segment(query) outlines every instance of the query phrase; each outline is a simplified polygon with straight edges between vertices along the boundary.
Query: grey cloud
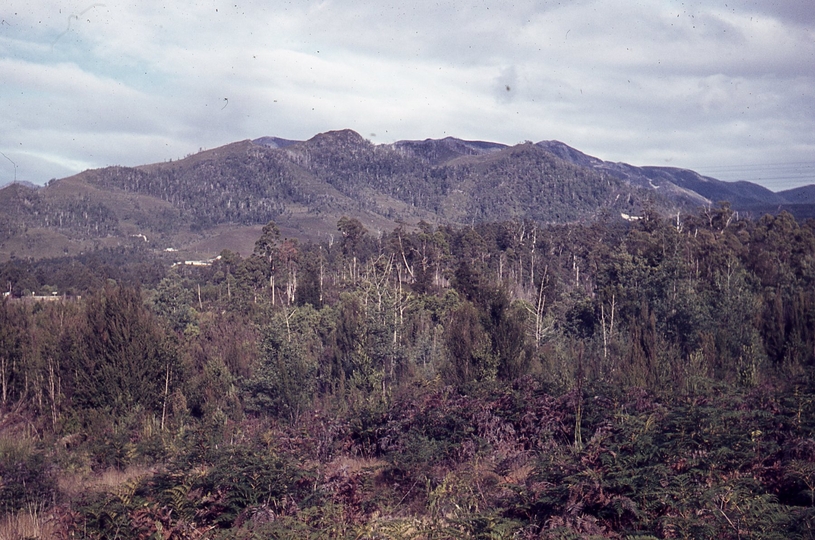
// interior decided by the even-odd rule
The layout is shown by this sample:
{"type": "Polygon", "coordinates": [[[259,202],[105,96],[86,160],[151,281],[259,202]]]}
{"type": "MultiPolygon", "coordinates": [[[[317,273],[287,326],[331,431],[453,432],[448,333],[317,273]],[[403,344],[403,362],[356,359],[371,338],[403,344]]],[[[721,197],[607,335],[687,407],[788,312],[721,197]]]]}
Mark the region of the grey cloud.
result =
{"type": "Polygon", "coordinates": [[[734,11],[743,11],[758,14],[775,18],[783,22],[795,25],[809,25],[815,22],[815,10],[810,0],[734,0],[727,2],[727,6],[734,11]]]}
{"type": "Polygon", "coordinates": [[[169,4],[153,0],[137,3],[107,0],[82,24],[75,24],[51,51],[52,39],[65,29],[65,13],[44,0],[10,0],[17,28],[0,34],[0,64],[8,74],[0,88],[0,120],[14,132],[0,134],[0,151],[16,151],[21,139],[26,144],[25,169],[42,181],[80,165],[133,164],[179,157],[196,149],[264,135],[305,138],[323,130],[349,127],[364,134],[377,133],[376,142],[451,135],[513,143],[526,139],[559,139],[599,157],[647,164],[650,158],[688,167],[736,158],[745,147],[755,155],[779,156],[792,160],[812,150],[815,127],[812,64],[815,53],[811,11],[805,2],[758,3],[745,0],[723,3],[590,1],[586,2],[500,1],[450,2],[427,0],[406,3],[339,0],[169,4]]]}

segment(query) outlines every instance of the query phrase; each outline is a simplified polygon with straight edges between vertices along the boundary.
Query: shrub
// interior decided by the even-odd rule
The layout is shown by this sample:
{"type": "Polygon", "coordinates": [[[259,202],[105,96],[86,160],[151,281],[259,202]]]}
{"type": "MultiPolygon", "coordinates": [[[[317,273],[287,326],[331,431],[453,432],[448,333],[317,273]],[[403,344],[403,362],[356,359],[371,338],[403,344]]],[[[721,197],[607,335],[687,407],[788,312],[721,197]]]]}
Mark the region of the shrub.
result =
{"type": "Polygon", "coordinates": [[[32,441],[26,438],[14,439],[3,436],[0,440],[0,512],[5,513],[17,511],[30,505],[39,504],[44,501],[53,500],[56,490],[56,483],[53,473],[48,465],[41,452],[36,449],[32,441]]]}

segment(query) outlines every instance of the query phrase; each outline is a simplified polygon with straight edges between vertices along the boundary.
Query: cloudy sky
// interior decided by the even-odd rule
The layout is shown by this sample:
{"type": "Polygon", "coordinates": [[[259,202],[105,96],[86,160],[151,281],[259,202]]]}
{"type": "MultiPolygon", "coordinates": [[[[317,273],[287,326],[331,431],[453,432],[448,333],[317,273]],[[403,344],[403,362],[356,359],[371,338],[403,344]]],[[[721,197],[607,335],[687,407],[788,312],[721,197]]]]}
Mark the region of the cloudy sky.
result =
{"type": "Polygon", "coordinates": [[[159,162],[239,140],[269,135],[302,140],[327,130],[350,128],[376,143],[450,136],[508,143],[556,139],[605,160],[689,168],[726,180],[749,179],[775,190],[815,182],[815,8],[810,0],[708,0],[702,2],[662,0],[546,1],[383,1],[349,0],[155,2],[150,1],[55,2],[51,0],[3,0],[0,15],[0,185],[15,178],[39,184],[89,168],[159,162]]]}

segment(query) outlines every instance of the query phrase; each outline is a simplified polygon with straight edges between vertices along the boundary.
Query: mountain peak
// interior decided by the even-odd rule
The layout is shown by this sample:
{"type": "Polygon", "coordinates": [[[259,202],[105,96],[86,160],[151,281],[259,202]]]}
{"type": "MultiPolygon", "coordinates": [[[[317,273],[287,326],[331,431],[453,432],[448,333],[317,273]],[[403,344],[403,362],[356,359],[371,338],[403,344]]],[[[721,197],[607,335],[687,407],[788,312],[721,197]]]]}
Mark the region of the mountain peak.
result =
{"type": "Polygon", "coordinates": [[[303,141],[286,139],[274,136],[265,136],[252,140],[253,144],[264,146],[275,149],[281,149],[303,141]]]}
{"type": "Polygon", "coordinates": [[[426,139],[422,141],[408,140],[397,141],[393,144],[394,148],[408,152],[425,160],[432,164],[439,164],[461,156],[474,155],[481,155],[497,151],[506,148],[505,144],[481,141],[470,141],[447,136],[443,139],[426,139]]]}
{"type": "Polygon", "coordinates": [[[305,142],[310,145],[319,147],[328,146],[346,147],[353,146],[366,146],[371,144],[358,133],[350,129],[330,131],[316,135],[305,142]]]}
{"type": "Polygon", "coordinates": [[[35,190],[41,187],[33,183],[27,181],[19,180],[14,180],[1,184],[0,185],[0,190],[12,186],[16,185],[18,186],[22,186],[26,188],[35,190]]]}
{"type": "Polygon", "coordinates": [[[601,164],[602,160],[586,154],[559,141],[553,140],[548,141],[541,141],[535,144],[535,146],[542,148],[562,159],[583,166],[593,167],[601,164]]]}

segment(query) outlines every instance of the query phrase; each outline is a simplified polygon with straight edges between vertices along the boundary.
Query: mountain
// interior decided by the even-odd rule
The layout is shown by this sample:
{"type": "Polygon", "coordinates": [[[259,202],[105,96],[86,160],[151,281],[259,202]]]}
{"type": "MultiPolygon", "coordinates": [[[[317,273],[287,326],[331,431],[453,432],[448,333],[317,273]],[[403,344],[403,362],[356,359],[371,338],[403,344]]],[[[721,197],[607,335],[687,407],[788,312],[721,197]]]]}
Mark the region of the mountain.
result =
{"type": "Polygon", "coordinates": [[[470,224],[477,221],[533,220],[547,224],[592,220],[600,216],[640,215],[645,206],[664,213],[692,212],[726,198],[738,210],[793,208],[800,214],[815,206],[809,191],[776,194],[748,182],[726,183],[687,170],[663,167],[641,167],[602,161],[554,140],[508,146],[497,143],[449,138],[375,145],[350,129],[319,134],[305,141],[268,137],[236,142],[179,160],[133,167],[105,167],[51,182],[38,190],[18,183],[0,190],[0,260],[16,257],[46,257],[144,242],[154,250],[169,250],[180,258],[211,257],[225,248],[249,255],[263,225],[274,219],[285,236],[307,239],[329,238],[337,234],[336,223],[343,216],[356,218],[375,235],[402,225],[410,227],[422,220],[438,224],[470,224]]]}
{"type": "Polygon", "coordinates": [[[291,140],[275,137],[266,136],[251,141],[255,144],[265,146],[276,149],[284,148],[293,144],[297,143],[302,141],[291,140]]]}
{"type": "Polygon", "coordinates": [[[423,141],[399,141],[393,144],[393,147],[406,153],[421,158],[434,165],[439,165],[454,158],[466,155],[482,155],[498,151],[508,147],[504,144],[478,141],[468,141],[450,137],[441,140],[427,139],[423,141]]]}
{"type": "Polygon", "coordinates": [[[532,219],[544,222],[561,222],[593,218],[600,209],[616,207],[629,211],[651,195],[644,193],[631,194],[628,186],[585,168],[577,167],[531,144],[509,147],[492,143],[445,139],[441,141],[401,142],[390,145],[373,145],[351,130],[322,134],[286,149],[290,158],[314,176],[359,203],[360,207],[390,218],[410,223],[422,219],[437,222],[460,223],[506,219],[532,219]]]}
{"type": "MultiPolygon", "coordinates": [[[[570,162],[599,171],[603,172],[634,185],[669,192],[668,197],[693,203],[709,205],[724,201],[728,201],[734,209],[761,215],[772,211],[780,206],[788,209],[791,203],[805,201],[793,201],[783,192],[775,193],[762,186],[747,181],[725,182],[714,178],[703,176],[691,170],[669,167],[658,167],[654,166],[638,167],[622,163],[607,162],[585,154],[558,141],[540,141],[537,145],[570,162]]],[[[815,203],[815,199],[806,203],[815,203]]]]}
{"type": "Polygon", "coordinates": [[[783,198],[788,202],[792,204],[815,204],[815,185],[809,185],[782,191],[777,194],[783,198]]]}
{"type": "Polygon", "coordinates": [[[34,189],[38,189],[40,186],[27,181],[23,181],[13,180],[0,184],[0,189],[3,189],[9,186],[14,185],[21,185],[28,188],[34,189]]]}

